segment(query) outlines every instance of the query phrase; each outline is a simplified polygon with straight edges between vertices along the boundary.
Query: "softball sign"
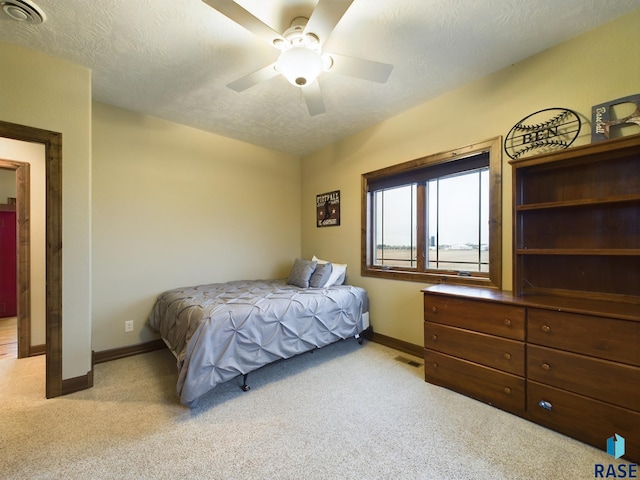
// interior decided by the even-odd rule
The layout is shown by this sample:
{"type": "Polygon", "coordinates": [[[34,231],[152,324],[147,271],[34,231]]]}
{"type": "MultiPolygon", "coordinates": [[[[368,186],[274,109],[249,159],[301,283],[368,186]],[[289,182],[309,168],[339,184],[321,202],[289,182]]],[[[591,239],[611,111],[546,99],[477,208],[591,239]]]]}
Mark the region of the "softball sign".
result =
{"type": "Polygon", "coordinates": [[[507,135],[504,144],[505,151],[510,158],[517,159],[531,152],[540,153],[566,148],[574,142],[580,132],[581,122],[579,116],[572,110],[560,108],[549,108],[534,113],[524,118],[514,125],[507,135]]]}

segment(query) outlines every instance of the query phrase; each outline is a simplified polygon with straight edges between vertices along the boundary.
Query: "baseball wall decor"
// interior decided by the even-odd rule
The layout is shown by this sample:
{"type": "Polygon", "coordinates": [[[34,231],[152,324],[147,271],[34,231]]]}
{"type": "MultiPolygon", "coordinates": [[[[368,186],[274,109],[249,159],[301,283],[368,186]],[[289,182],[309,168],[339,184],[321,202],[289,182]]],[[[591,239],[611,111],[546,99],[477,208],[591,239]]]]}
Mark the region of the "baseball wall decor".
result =
{"type": "Polygon", "coordinates": [[[611,131],[612,127],[621,127],[626,125],[635,124],[640,126],[640,94],[636,94],[596,105],[592,107],[592,132],[591,137],[592,143],[602,141],[611,138],[611,131]],[[617,119],[613,108],[623,105],[628,103],[632,112],[628,115],[617,119]]]}
{"type": "Polygon", "coordinates": [[[554,150],[567,148],[578,136],[581,125],[581,121],[578,115],[572,110],[561,108],[548,108],[534,113],[524,118],[514,125],[505,138],[504,150],[510,158],[517,159],[530,152],[543,153],[554,150]]]}
{"type": "Polygon", "coordinates": [[[334,226],[340,226],[340,190],[321,194],[316,196],[316,207],[317,227],[334,226]]]}

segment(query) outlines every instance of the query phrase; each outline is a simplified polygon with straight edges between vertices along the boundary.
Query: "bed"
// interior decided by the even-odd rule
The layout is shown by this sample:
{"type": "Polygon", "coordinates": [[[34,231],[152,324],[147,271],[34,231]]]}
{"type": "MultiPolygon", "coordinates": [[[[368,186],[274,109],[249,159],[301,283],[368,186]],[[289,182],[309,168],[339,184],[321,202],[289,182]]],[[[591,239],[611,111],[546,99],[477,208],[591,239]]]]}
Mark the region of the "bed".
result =
{"type": "Polygon", "coordinates": [[[351,337],[358,338],[362,344],[361,334],[368,328],[368,297],[364,289],[350,285],[335,285],[313,288],[289,284],[287,280],[267,280],[236,281],[180,288],[163,292],[157,299],[147,322],[152,329],[158,332],[177,360],[178,375],[177,392],[181,404],[195,408],[200,397],[218,385],[243,374],[243,389],[248,391],[247,374],[274,361],[291,357],[351,337]]]}

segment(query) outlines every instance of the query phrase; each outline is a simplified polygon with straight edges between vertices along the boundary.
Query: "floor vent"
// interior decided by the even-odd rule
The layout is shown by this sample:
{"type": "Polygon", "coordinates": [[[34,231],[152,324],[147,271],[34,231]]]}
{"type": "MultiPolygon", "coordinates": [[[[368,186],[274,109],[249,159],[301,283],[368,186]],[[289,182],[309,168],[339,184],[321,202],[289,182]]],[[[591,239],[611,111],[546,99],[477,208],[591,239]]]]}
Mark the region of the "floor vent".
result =
{"type": "Polygon", "coordinates": [[[414,360],[409,359],[405,357],[399,355],[395,357],[395,361],[396,360],[406,364],[410,365],[414,367],[418,367],[422,366],[422,364],[414,360]]]}

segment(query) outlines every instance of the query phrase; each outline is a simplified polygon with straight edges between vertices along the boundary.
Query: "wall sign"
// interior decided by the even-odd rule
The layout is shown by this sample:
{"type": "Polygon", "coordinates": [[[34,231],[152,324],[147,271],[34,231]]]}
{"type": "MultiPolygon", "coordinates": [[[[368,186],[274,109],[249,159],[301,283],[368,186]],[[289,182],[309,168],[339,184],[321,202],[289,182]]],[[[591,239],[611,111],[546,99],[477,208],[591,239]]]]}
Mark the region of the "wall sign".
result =
{"type": "Polygon", "coordinates": [[[334,226],[340,226],[340,190],[321,194],[316,196],[316,205],[317,227],[334,226]]]}
{"type": "Polygon", "coordinates": [[[592,107],[592,131],[591,138],[592,142],[597,142],[609,139],[611,128],[631,124],[636,124],[640,127],[640,94],[620,98],[600,104],[592,107]],[[627,103],[631,104],[631,108],[636,107],[630,115],[617,119],[613,108],[627,103]]]}
{"type": "Polygon", "coordinates": [[[579,116],[572,110],[561,108],[549,108],[534,113],[524,118],[514,125],[507,135],[504,146],[505,151],[510,158],[517,159],[531,152],[542,153],[554,150],[567,148],[577,137],[580,131],[581,123],[579,116]]]}

